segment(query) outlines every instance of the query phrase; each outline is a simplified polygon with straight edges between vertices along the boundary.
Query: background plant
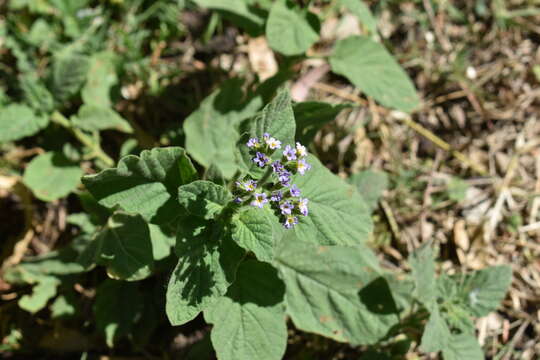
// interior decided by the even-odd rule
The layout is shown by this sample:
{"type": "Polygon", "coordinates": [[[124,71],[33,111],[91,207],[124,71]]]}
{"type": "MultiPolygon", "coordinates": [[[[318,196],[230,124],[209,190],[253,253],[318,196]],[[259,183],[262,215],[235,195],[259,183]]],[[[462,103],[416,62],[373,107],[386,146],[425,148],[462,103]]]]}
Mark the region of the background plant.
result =
{"type": "MultiPolygon", "coordinates": [[[[302,332],[299,338],[315,344],[320,356],[356,349],[358,357],[401,357],[410,351],[441,352],[446,359],[483,356],[475,338],[473,318],[487,315],[501,302],[511,278],[507,267],[496,267],[460,275],[447,275],[447,263],[435,272],[435,249],[427,245],[409,257],[410,276],[384,261],[382,269],[370,247],[386,246],[389,235],[400,252],[407,253],[400,242],[401,209],[427,185],[416,177],[423,167],[396,171],[388,174],[366,170],[348,177],[349,187],[310,155],[312,171],[294,182],[309,200],[309,215],[287,233],[269,211],[251,208],[220,217],[230,202],[234,182],[248,173],[256,180],[264,175],[248,166],[252,161],[245,145],[250,136],[262,137],[265,131],[289,146],[299,140],[334,170],[348,173],[359,164],[340,149],[335,157],[321,139],[334,125],[335,116],[365,111],[349,104],[299,101],[291,103],[286,92],[275,92],[283,84],[298,78],[298,69],[314,59],[339,82],[354,84],[367,98],[347,97],[370,108],[375,124],[379,115],[394,117],[423,134],[473,172],[485,174],[476,163],[404,114],[422,109],[412,82],[386,48],[390,43],[365,3],[353,1],[329,2],[172,1],[111,3],[54,1],[37,3],[16,1],[8,3],[9,16],[2,22],[2,106],[0,114],[4,186],[23,207],[24,223],[14,224],[25,234],[6,245],[3,277],[8,295],[2,313],[17,306],[24,311],[3,318],[4,349],[28,348],[27,337],[36,314],[53,324],[76,324],[94,316],[96,321],[86,322],[83,335],[99,334],[110,348],[122,349],[133,343],[144,353],[150,338],[174,331],[165,319],[164,308],[172,324],[184,324],[204,310],[204,320],[213,327],[209,338],[219,358],[282,358],[287,343],[285,313],[292,328],[320,334],[353,345],[349,348],[302,332]],[[247,40],[263,34],[278,61],[278,73],[264,82],[261,73],[237,72],[229,81],[222,54],[236,50],[226,43],[239,34],[247,40]],[[357,16],[361,29],[328,44],[322,26],[333,18],[344,19],[357,16]],[[62,230],[40,247],[33,237],[39,231],[39,218],[51,209],[62,209],[57,226],[62,230]],[[235,325],[249,317],[266,319],[247,336],[238,336],[239,347],[230,349],[225,338],[235,331],[235,325]],[[305,310],[315,300],[321,313],[305,316],[305,310]],[[198,57],[185,64],[181,58],[194,49],[198,57]],[[398,196],[391,197],[379,202],[380,194],[388,190],[398,196]],[[41,255],[19,262],[24,251],[41,255]],[[238,321],[225,321],[222,314],[234,314],[238,321]],[[346,264],[365,264],[364,273],[346,264]],[[217,260],[226,252],[230,261],[224,264],[217,260]],[[371,229],[370,211],[374,211],[375,233],[371,229]],[[277,291],[261,297],[270,284],[277,291]],[[269,339],[266,327],[279,330],[269,339]],[[169,280],[168,294],[165,300],[164,281],[169,280]],[[390,113],[375,104],[401,111],[390,113]],[[202,19],[203,27],[192,24],[194,19],[202,19]],[[202,278],[195,281],[185,274],[196,274],[202,278]],[[253,343],[262,353],[253,355],[253,343]],[[12,252],[15,241],[22,250],[12,252]]],[[[468,186],[462,171],[441,193],[430,196],[434,209],[466,201],[468,186]]],[[[192,343],[208,328],[200,317],[185,326],[192,343]]],[[[380,14],[395,10],[395,2],[382,2],[370,8],[380,14]]],[[[187,348],[197,358],[208,349],[208,341],[187,348]]],[[[448,73],[462,84],[460,62],[448,73]]],[[[452,13],[459,24],[459,7],[435,8],[452,13]]],[[[451,259],[451,248],[444,244],[441,259],[451,259]]],[[[370,126],[368,121],[347,130],[351,133],[370,126]]],[[[355,141],[360,146],[362,133],[357,132],[355,141]]],[[[503,348],[499,354],[510,354],[513,349],[503,348]]],[[[292,87],[293,97],[300,98],[297,88],[292,87]]],[[[301,339],[292,349],[303,349],[301,339]]],[[[55,346],[45,336],[45,346],[55,346]]],[[[426,24],[420,13],[418,24],[426,24]]],[[[497,25],[514,26],[509,21],[497,25]]]]}

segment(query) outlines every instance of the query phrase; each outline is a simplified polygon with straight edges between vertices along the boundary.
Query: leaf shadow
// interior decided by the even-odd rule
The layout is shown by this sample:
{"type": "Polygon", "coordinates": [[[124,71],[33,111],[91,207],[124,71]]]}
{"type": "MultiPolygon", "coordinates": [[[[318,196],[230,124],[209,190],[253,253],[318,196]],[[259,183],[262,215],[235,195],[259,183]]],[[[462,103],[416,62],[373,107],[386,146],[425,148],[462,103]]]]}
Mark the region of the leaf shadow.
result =
{"type": "Polygon", "coordinates": [[[400,311],[394,299],[389,285],[387,281],[384,277],[378,277],[360,290],[359,295],[362,302],[367,308],[370,311],[376,314],[384,315],[395,314],[399,316],[400,311]]]}

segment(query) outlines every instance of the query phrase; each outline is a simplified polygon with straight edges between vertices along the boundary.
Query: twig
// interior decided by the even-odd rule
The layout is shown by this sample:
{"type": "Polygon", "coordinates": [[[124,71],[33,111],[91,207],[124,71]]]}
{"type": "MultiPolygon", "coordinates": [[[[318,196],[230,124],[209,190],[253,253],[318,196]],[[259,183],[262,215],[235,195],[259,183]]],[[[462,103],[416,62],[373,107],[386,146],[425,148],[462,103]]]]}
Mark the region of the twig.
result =
{"type": "Polygon", "coordinates": [[[72,127],[68,119],[56,110],[51,116],[51,120],[56,123],[60,125],[68,130],[84,145],[91,149],[94,155],[101,160],[108,166],[111,167],[115,164],[114,160],[105,153],[102,149],[98,143],[97,143],[91,138],[80,130],[72,127]]]}

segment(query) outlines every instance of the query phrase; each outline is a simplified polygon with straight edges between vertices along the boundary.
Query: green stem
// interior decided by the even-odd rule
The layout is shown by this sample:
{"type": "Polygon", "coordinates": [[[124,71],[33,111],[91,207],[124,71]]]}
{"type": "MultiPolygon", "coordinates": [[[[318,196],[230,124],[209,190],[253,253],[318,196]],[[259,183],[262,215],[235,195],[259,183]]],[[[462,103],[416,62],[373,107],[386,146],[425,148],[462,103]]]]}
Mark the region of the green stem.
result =
{"type": "Polygon", "coordinates": [[[106,154],[102,149],[98,143],[97,143],[90,137],[79,129],[73,128],[71,124],[68,119],[59,112],[55,111],[51,116],[51,120],[56,123],[60,125],[68,130],[84,145],[91,149],[96,158],[98,158],[109,167],[113,167],[115,163],[113,159],[106,154]]]}
{"type": "Polygon", "coordinates": [[[260,187],[262,187],[266,182],[273,172],[272,168],[273,167],[269,166],[266,172],[260,180],[259,178],[258,185],[260,187]]]}

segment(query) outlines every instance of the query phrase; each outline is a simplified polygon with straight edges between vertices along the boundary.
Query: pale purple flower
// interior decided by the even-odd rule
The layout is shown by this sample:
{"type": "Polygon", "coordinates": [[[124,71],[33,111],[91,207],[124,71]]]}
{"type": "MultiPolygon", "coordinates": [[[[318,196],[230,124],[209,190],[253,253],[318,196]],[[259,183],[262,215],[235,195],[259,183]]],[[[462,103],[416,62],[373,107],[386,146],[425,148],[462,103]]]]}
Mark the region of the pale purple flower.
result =
{"type": "Polygon", "coordinates": [[[290,229],[295,226],[294,225],[298,224],[298,219],[296,216],[288,215],[286,218],[284,223],[283,224],[284,227],[288,229],[290,229]]]}
{"type": "Polygon", "coordinates": [[[301,192],[299,188],[295,185],[293,184],[290,189],[290,192],[291,196],[296,197],[300,196],[301,192]]]}
{"type": "Polygon", "coordinates": [[[291,215],[294,208],[294,206],[291,202],[287,201],[280,205],[281,213],[284,215],[291,215]]]}
{"type": "Polygon", "coordinates": [[[268,133],[264,133],[262,138],[264,138],[262,139],[266,142],[270,137],[270,134],[268,133]]]}
{"type": "Polygon", "coordinates": [[[253,180],[248,180],[244,182],[242,182],[236,181],[236,186],[239,188],[248,192],[251,192],[255,190],[257,186],[257,182],[253,180]]]}
{"type": "Polygon", "coordinates": [[[270,198],[270,201],[274,202],[278,202],[281,201],[282,197],[282,192],[280,191],[275,191],[277,192],[273,192],[270,198]]]}
{"type": "Polygon", "coordinates": [[[298,142],[296,142],[296,153],[298,156],[299,157],[303,157],[307,156],[307,152],[306,147],[302,145],[298,142]]]}
{"type": "Polygon", "coordinates": [[[260,145],[258,138],[254,137],[256,138],[250,138],[246,145],[250,148],[258,148],[260,145]]]}
{"type": "Polygon", "coordinates": [[[263,208],[264,204],[268,203],[267,196],[265,193],[255,193],[254,196],[254,200],[249,204],[252,206],[263,208]]]}
{"type": "Polygon", "coordinates": [[[258,152],[257,152],[255,157],[251,160],[260,167],[263,168],[270,160],[264,153],[258,152]]]}
{"type": "Polygon", "coordinates": [[[284,150],[283,152],[283,156],[289,161],[295,160],[297,158],[296,155],[296,150],[289,145],[286,145],[284,150]]]}
{"type": "Polygon", "coordinates": [[[237,197],[233,200],[234,202],[234,203],[238,204],[242,203],[242,199],[241,197],[237,197]]]}
{"type": "Polygon", "coordinates": [[[285,170],[284,170],[279,173],[278,174],[278,178],[280,182],[283,186],[289,186],[290,184],[290,180],[291,174],[289,171],[285,170]]]}
{"type": "Polygon", "coordinates": [[[305,159],[301,159],[297,161],[297,171],[302,175],[304,175],[306,171],[308,171],[311,167],[312,166],[308,163],[307,163],[305,159]]]}
{"type": "Polygon", "coordinates": [[[284,167],[282,164],[278,159],[271,164],[273,171],[273,172],[278,174],[286,169],[284,167]]]}
{"type": "Polygon", "coordinates": [[[297,205],[300,211],[300,212],[303,216],[307,216],[309,211],[308,210],[308,204],[309,200],[306,198],[300,198],[297,205]]]}
{"type": "Polygon", "coordinates": [[[281,148],[281,141],[278,140],[272,137],[269,138],[265,140],[265,141],[269,148],[273,150],[281,148]]]}

